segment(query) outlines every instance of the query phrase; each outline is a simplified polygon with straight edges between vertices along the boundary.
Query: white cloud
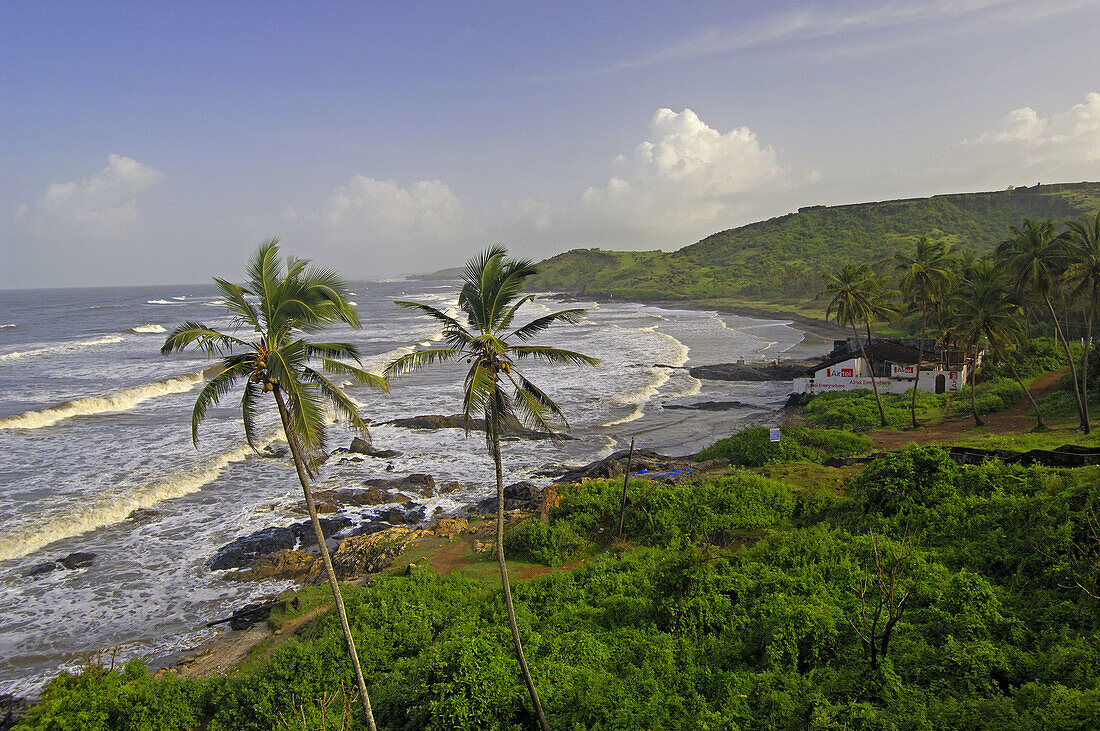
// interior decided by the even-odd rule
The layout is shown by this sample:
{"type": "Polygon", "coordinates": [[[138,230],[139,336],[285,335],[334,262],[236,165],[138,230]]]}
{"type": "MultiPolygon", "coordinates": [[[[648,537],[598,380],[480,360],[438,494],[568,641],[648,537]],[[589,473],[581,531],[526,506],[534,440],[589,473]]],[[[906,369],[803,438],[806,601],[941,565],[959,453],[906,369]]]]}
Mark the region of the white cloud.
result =
{"type": "Polygon", "coordinates": [[[127,157],[111,153],[106,167],[96,174],[80,183],[70,182],[51,184],[32,206],[18,205],[15,218],[36,236],[49,239],[76,241],[84,239],[119,240],[129,238],[135,231],[139,218],[137,200],[139,195],[162,182],[165,177],[160,171],[127,157]]]}
{"type": "Polygon", "coordinates": [[[615,173],[603,187],[590,187],[583,194],[581,208],[591,222],[606,230],[620,228],[660,235],[693,235],[709,227],[725,226],[757,209],[763,194],[788,186],[788,171],[780,165],[775,150],[761,144],[750,128],[742,127],[722,133],[706,124],[689,108],[678,113],[663,107],[650,120],[650,138],[636,146],[629,156],[621,155],[614,160],[615,173]]]}
{"type": "Polygon", "coordinates": [[[962,145],[969,163],[975,167],[1010,171],[1051,181],[1095,179],[1100,171],[1100,93],[1092,92],[1086,95],[1084,102],[1073,106],[1065,111],[1043,118],[1031,107],[1018,108],[1004,116],[997,126],[982,133],[975,139],[962,145]]]}
{"type": "MultiPolygon", "coordinates": [[[[421,180],[402,188],[395,180],[379,180],[368,176],[356,175],[329,195],[317,219],[328,244],[348,253],[362,251],[385,254],[386,268],[391,271],[424,271],[434,266],[424,258],[431,251],[435,257],[460,244],[469,242],[479,229],[453,192],[441,180],[421,180]]],[[[298,215],[288,210],[284,215],[298,215]]]]}

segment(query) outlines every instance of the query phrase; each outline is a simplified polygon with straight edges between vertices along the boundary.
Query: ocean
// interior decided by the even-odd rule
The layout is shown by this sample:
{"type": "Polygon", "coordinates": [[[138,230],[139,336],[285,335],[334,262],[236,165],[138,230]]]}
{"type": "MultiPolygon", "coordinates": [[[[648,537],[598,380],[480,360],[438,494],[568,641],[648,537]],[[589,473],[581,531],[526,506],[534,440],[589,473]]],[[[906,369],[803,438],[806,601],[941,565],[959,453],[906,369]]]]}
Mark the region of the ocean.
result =
{"type": "MultiPolygon", "coordinates": [[[[211,285],[0,291],[0,583],[6,596],[0,614],[0,692],[34,696],[49,677],[104,653],[120,661],[140,655],[154,664],[211,636],[205,625],[256,597],[290,586],[284,583],[243,584],[226,581],[205,565],[217,549],[234,538],[266,527],[302,521],[300,488],[290,459],[258,456],[245,445],[236,395],[207,413],[196,449],[190,435],[190,412],[211,361],[193,353],[163,357],[158,352],[167,331],[188,319],[227,329],[230,320],[211,285]],[[31,568],[78,551],[96,554],[91,566],[26,577],[31,568]]],[[[587,308],[583,324],[552,327],[539,342],[575,349],[603,359],[596,368],[529,365],[523,372],[558,402],[569,420],[571,442],[504,442],[505,481],[550,482],[533,474],[549,467],[586,464],[630,444],[674,455],[689,454],[752,423],[773,423],[791,384],[699,381],[684,366],[774,359],[800,345],[805,355],[804,333],[787,323],[705,311],[622,302],[573,302],[545,293],[523,308],[517,323],[565,306],[587,308]],[[666,408],[708,401],[738,401],[744,406],[721,411],[666,408]]],[[[365,479],[427,472],[438,482],[460,482],[462,490],[423,501],[427,513],[452,513],[493,493],[493,475],[482,435],[457,429],[422,431],[385,426],[385,421],[419,415],[460,413],[463,363],[393,379],[389,394],[355,385],[345,389],[372,425],[374,446],[399,451],[401,456],[346,464],[332,459],[321,470],[316,489],[362,483],[365,479]]],[[[441,340],[435,321],[394,305],[394,299],[413,299],[445,308],[457,305],[457,283],[435,281],[354,282],[362,329],[333,328],[323,338],[356,343],[369,370],[378,372],[396,356],[441,340]]],[[[272,406],[260,422],[268,443],[279,443],[278,418],[272,406]]],[[[337,422],[331,428],[329,449],[348,446],[354,434],[337,422]]],[[[367,521],[378,508],[354,508],[353,519],[367,521]]]]}

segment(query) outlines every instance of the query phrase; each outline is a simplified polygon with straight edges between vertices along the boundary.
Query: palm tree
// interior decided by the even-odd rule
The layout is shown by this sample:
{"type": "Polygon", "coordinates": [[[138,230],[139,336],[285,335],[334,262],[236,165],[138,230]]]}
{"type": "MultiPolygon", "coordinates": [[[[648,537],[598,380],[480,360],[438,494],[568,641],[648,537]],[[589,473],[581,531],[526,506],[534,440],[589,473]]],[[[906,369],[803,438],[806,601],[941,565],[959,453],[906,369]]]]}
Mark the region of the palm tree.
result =
{"type": "Polygon", "coordinates": [[[1065,257],[1065,240],[1055,235],[1055,225],[1050,219],[1038,220],[1025,218],[1021,227],[1010,227],[1012,237],[997,246],[996,255],[1016,278],[1018,290],[1024,295],[1041,300],[1051,315],[1055,327],[1056,341],[1062,343],[1071,370],[1081,429],[1086,429],[1087,421],[1083,406],[1076,366],[1051,298],[1059,282],[1065,257]]]}
{"type": "Polygon", "coordinates": [[[881,295],[881,289],[867,265],[847,264],[836,272],[827,274],[825,290],[821,294],[831,296],[827,309],[827,318],[835,317],[839,326],[851,326],[855,339],[859,343],[862,356],[871,368],[871,380],[876,401],[880,414],[880,423],[883,428],[888,426],[871,361],[867,354],[866,347],[859,336],[857,327],[859,323],[866,323],[869,343],[871,323],[877,312],[887,312],[885,301],[876,303],[876,299],[881,295]]]}
{"type": "Polygon", "coordinates": [[[598,359],[572,351],[552,347],[523,344],[556,322],[577,323],[583,315],[584,309],[565,309],[542,316],[512,330],[512,323],[521,305],[533,299],[533,295],[521,296],[525,280],[537,271],[530,260],[508,258],[506,250],[498,244],[466,263],[459,303],[467,324],[432,306],[416,302],[398,301],[399,306],[420,311],[442,323],[445,347],[425,349],[402,356],[387,366],[386,375],[399,375],[417,370],[427,365],[463,358],[471,364],[464,381],[463,411],[468,425],[472,413],[484,416],[487,446],[494,461],[497,501],[496,551],[503,588],[504,601],[517,658],[542,729],[549,729],[527,664],[516,622],[503,546],[504,500],[500,437],[503,427],[518,420],[535,427],[551,431],[551,421],[567,425],[560,407],[518,370],[516,361],[534,359],[554,364],[597,365],[598,359]]]}
{"type": "Polygon", "coordinates": [[[951,247],[940,241],[934,242],[923,236],[917,243],[914,253],[910,256],[900,253],[896,255],[896,267],[902,275],[902,289],[912,309],[921,311],[921,331],[915,377],[911,397],[911,417],[913,429],[918,427],[915,411],[916,394],[918,389],[929,311],[942,300],[953,277],[951,247]]]}
{"type": "MultiPolygon", "coordinates": [[[[1019,375],[1013,361],[1006,356],[1005,349],[1007,345],[1018,343],[1024,334],[1021,306],[1013,300],[1010,292],[1005,288],[1002,272],[991,266],[977,268],[971,279],[966,281],[956,301],[960,320],[963,324],[961,337],[975,349],[983,334],[1000,359],[1008,364],[1011,372],[1032,405],[1037,417],[1037,431],[1046,428],[1038,405],[1019,375]]],[[[974,400],[976,372],[971,384],[971,399],[976,425],[981,426],[982,422],[977,415],[974,400]]]]}
{"type": "Polygon", "coordinates": [[[1088,394],[1088,377],[1093,327],[1095,322],[1100,292],[1100,211],[1094,219],[1084,216],[1077,220],[1065,222],[1068,230],[1061,235],[1065,243],[1067,256],[1066,281],[1079,294],[1087,293],[1086,322],[1086,336],[1081,373],[1081,400],[1084,432],[1088,433],[1091,427],[1089,415],[1088,394]]]}
{"type": "Polygon", "coordinates": [[[349,376],[372,387],[387,388],[383,378],[360,369],[357,347],[346,343],[311,342],[304,337],[339,321],[358,328],[357,314],[347,299],[347,285],[333,270],[309,265],[309,261],[287,257],[284,271],[278,255],[277,238],[263,242],[247,264],[248,285],[240,285],[214,278],[228,311],[235,316],[231,332],[222,332],[197,322],[185,322],[169,334],[161,350],[164,355],[194,347],[210,356],[223,355],[222,372],[210,380],[201,391],[193,408],[191,425],[193,442],[198,446],[198,428],[209,407],[216,405],[240,380],[244,382],[241,405],[245,436],[250,446],[257,450],[256,431],[257,410],[264,393],[273,395],[297,472],[352,663],[368,726],[373,731],[376,726],[342,598],[309,485],[325,443],[325,404],[366,434],[366,426],[351,400],[324,373],[349,376]],[[230,333],[243,329],[252,330],[247,340],[230,333]]]}

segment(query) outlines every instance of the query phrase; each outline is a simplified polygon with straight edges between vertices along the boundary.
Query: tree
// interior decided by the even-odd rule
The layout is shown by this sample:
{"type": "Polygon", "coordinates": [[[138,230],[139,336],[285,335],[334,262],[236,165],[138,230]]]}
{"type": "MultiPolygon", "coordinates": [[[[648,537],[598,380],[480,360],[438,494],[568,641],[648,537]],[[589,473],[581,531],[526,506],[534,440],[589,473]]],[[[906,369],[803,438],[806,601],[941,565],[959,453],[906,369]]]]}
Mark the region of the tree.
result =
{"type": "Polygon", "coordinates": [[[331,269],[309,265],[309,261],[287,257],[284,271],[275,237],[263,243],[247,264],[248,285],[240,285],[214,278],[228,311],[235,316],[232,332],[222,332],[197,322],[184,322],[169,334],[160,352],[165,355],[192,348],[212,356],[223,355],[222,372],[205,384],[193,408],[191,425],[193,442],[198,446],[198,428],[210,407],[215,405],[242,380],[244,385],[240,403],[246,440],[256,450],[256,412],[265,393],[273,396],[297,472],[349,652],[369,729],[375,729],[373,714],[343,602],[309,485],[325,443],[325,405],[329,405],[360,431],[368,432],[352,401],[325,374],[349,376],[372,387],[386,388],[385,380],[358,367],[361,359],[354,344],[312,342],[303,337],[340,321],[357,328],[360,324],[353,306],[347,301],[347,284],[331,269]],[[241,329],[252,330],[248,341],[231,333],[241,329]]]}
{"type": "Polygon", "coordinates": [[[902,290],[911,308],[921,312],[921,328],[916,371],[911,397],[911,418],[913,429],[918,427],[915,411],[916,394],[918,387],[929,313],[945,296],[947,288],[953,277],[951,249],[941,241],[933,242],[923,236],[917,243],[916,248],[911,256],[900,253],[896,255],[896,267],[902,275],[902,290]]]}
{"type": "MultiPolygon", "coordinates": [[[[999,358],[1007,363],[1015,379],[1031,403],[1037,418],[1036,430],[1046,428],[1038,405],[1020,377],[1013,361],[1006,356],[1005,349],[1008,345],[1018,343],[1023,334],[1022,310],[1005,286],[1002,272],[990,265],[976,271],[972,278],[965,283],[956,301],[960,319],[964,325],[961,330],[962,339],[976,349],[978,343],[983,335],[999,358]]],[[[982,425],[974,407],[973,394],[976,384],[976,376],[972,381],[972,407],[977,425],[982,425]]]]}
{"type": "Polygon", "coordinates": [[[904,581],[903,574],[912,555],[903,538],[899,551],[892,551],[890,557],[884,561],[875,534],[871,532],[871,540],[873,565],[866,569],[857,591],[860,602],[859,606],[858,623],[848,616],[848,621],[867,650],[872,669],[878,669],[879,659],[886,657],[894,628],[903,615],[913,590],[912,582],[901,594],[901,585],[904,581]]]}
{"type": "Polygon", "coordinates": [[[1100,211],[1092,220],[1087,216],[1066,223],[1067,231],[1062,234],[1066,249],[1066,283],[1079,294],[1087,295],[1086,314],[1086,336],[1081,373],[1081,405],[1084,430],[1087,434],[1091,430],[1088,400],[1088,378],[1093,328],[1095,322],[1100,292],[1100,211]]]}
{"type": "MultiPolygon", "coordinates": [[[[871,366],[865,345],[859,336],[857,327],[859,323],[866,323],[868,330],[868,342],[870,338],[870,323],[874,318],[876,310],[875,298],[881,291],[867,265],[848,264],[835,272],[826,275],[826,285],[822,295],[827,295],[831,298],[827,308],[827,318],[835,318],[840,327],[851,326],[856,341],[860,343],[860,348],[863,359],[871,366]]],[[[871,378],[873,390],[880,414],[881,427],[888,427],[888,422],[877,386],[872,366],[871,378]]]]}
{"type": "Polygon", "coordinates": [[[1021,227],[1010,227],[1012,237],[1000,244],[996,251],[997,257],[1016,278],[1018,291],[1025,297],[1032,297],[1042,302],[1050,314],[1055,328],[1056,340],[1062,344],[1070,366],[1081,429],[1086,429],[1087,425],[1075,362],[1052,301],[1052,295],[1060,280],[1065,259],[1065,240],[1055,235],[1055,225],[1050,219],[1038,220],[1025,218],[1021,227]]]}
{"type": "Polygon", "coordinates": [[[409,301],[396,301],[399,306],[420,312],[442,323],[445,347],[423,349],[398,358],[386,367],[386,375],[398,375],[414,371],[428,365],[463,358],[471,365],[465,376],[463,410],[467,423],[474,412],[484,416],[487,446],[494,462],[497,500],[496,549],[507,615],[516,655],[542,729],[549,729],[525,656],[515,617],[503,545],[504,499],[500,436],[503,426],[517,421],[552,432],[552,421],[568,426],[560,407],[517,369],[517,361],[534,359],[553,364],[595,365],[600,361],[587,355],[553,347],[525,344],[556,322],[578,323],[585,310],[567,309],[541,316],[522,326],[511,329],[518,310],[535,296],[521,295],[525,280],[537,272],[530,260],[508,258],[505,248],[495,245],[465,264],[458,304],[467,324],[430,305],[409,301]]]}

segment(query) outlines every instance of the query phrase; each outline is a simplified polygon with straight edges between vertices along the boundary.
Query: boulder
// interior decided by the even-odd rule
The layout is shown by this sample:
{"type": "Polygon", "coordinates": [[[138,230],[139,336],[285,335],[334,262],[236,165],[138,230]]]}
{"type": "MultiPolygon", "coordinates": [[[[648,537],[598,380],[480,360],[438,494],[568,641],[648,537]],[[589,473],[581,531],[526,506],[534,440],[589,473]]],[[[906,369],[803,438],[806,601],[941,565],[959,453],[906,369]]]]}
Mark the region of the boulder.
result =
{"type": "Polygon", "coordinates": [[[390,458],[400,456],[401,453],[394,450],[380,449],[374,449],[370,441],[359,437],[354,437],[347,451],[354,453],[361,454],[377,458],[390,458]]]}
{"type": "Polygon", "coordinates": [[[15,696],[9,693],[4,693],[0,695],[0,731],[7,731],[12,728],[22,717],[26,712],[29,706],[29,701],[25,698],[15,696]]]}
{"type": "Polygon", "coordinates": [[[289,450],[287,446],[279,445],[268,445],[261,452],[262,456],[273,458],[280,458],[289,456],[289,450]]]}
{"type": "MultiPolygon", "coordinates": [[[[317,544],[312,526],[308,521],[285,526],[270,527],[245,536],[240,537],[220,548],[207,565],[214,570],[244,568],[250,565],[257,557],[297,547],[303,549],[317,544]]],[[[320,519],[323,535],[327,539],[352,524],[351,519],[344,517],[320,519]]]]}
{"type": "Polygon", "coordinates": [[[422,473],[412,473],[404,477],[395,479],[381,478],[372,478],[364,481],[365,485],[390,491],[398,491],[415,494],[424,497],[434,497],[436,485],[434,479],[430,474],[422,473]]]}
{"type": "Polygon", "coordinates": [[[23,573],[23,576],[28,577],[35,577],[44,575],[50,573],[59,568],[59,564],[55,561],[47,561],[49,562],[40,563],[23,573]]]}
{"type": "MultiPolygon", "coordinates": [[[[650,450],[643,449],[634,451],[630,469],[632,476],[642,479],[657,480],[668,482],[682,482],[697,474],[724,468],[729,465],[727,460],[715,460],[699,463],[685,457],[669,457],[650,450]]],[[[592,463],[584,467],[570,470],[561,476],[556,482],[561,483],[574,483],[592,479],[607,479],[621,477],[628,461],[628,450],[620,450],[606,458],[592,463]]]]}
{"type": "MultiPolygon", "coordinates": [[[[405,496],[372,486],[365,488],[342,488],[316,492],[314,496],[317,509],[319,513],[334,513],[345,507],[357,507],[388,504],[405,500],[405,496]]],[[[304,501],[295,507],[295,511],[301,513],[308,512],[304,501]]]]}
{"type": "Polygon", "coordinates": [[[402,550],[426,532],[399,526],[395,526],[369,535],[348,538],[343,541],[332,558],[333,566],[338,578],[346,580],[385,569],[402,550]]]}
{"type": "Polygon", "coordinates": [[[71,570],[90,566],[94,561],[96,554],[87,552],[73,552],[57,561],[64,567],[71,570]]]}
{"type": "Polygon", "coordinates": [[[379,518],[387,522],[395,525],[412,524],[416,524],[424,521],[425,517],[424,508],[418,507],[410,501],[405,503],[401,506],[387,509],[378,515],[379,518]]]}
{"type": "Polygon", "coordinates": [[[301,583],[321,583],[324,579],[324,569],[323,562],[319,555],[309,551],[284,549],[274,553],[257,556],[245,569],[227,573],[224,578],[241,581],[282,580],[295,581],[301,583]]]}
{"type": "Polygon", "coordinates": [[[432,529],[432,532],[439,536],[451,540],[467,531],[468,525],[468,521],[464,518],[443,518],[438,521],[432,529]]]}
{"type": "MultiPolygon", "coordinates": [[[[447,416],[441,415],[426,415],[393,420],[387,424],[403,428],[435,430],[445,428],[459,428],[471,431],[478,431],[485,432],[485,419],[472,418],[468,419],[461,414],[447,416]]],[[[528,429],[518,422],[505,423],[501,435],[511,437],[518,437],[526,439],[572,439],[567,435],[528,429]]]]}
{"type": "Polygon", "coordinates": [[[706,401],[689,404],[670,404],[664,405],[663,409],[682,410],[721,411],[736,409],[742,409],[763,410],[763,407],[742,402],[736,401],[706,401]]]}
{"type": "Polygon", "coordinates": [[[532,483],[524,481],[504,487],[505,510],[536,510],[541,502],[541,490],[532,483]]]}

